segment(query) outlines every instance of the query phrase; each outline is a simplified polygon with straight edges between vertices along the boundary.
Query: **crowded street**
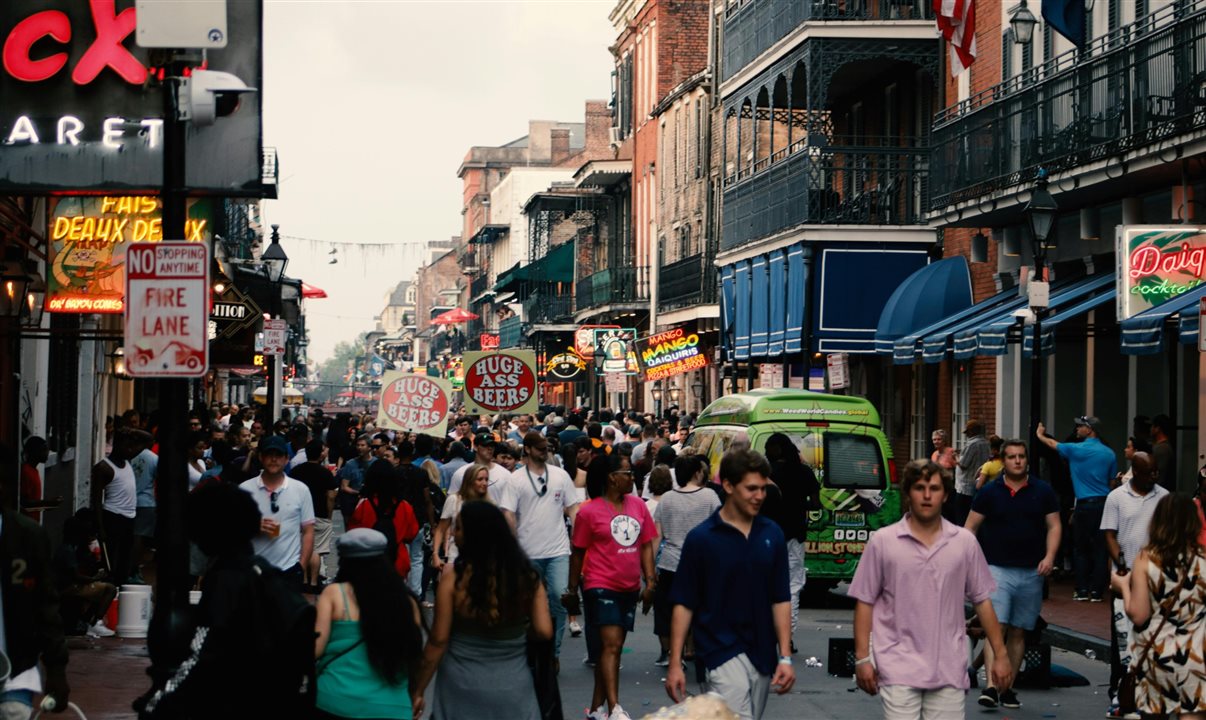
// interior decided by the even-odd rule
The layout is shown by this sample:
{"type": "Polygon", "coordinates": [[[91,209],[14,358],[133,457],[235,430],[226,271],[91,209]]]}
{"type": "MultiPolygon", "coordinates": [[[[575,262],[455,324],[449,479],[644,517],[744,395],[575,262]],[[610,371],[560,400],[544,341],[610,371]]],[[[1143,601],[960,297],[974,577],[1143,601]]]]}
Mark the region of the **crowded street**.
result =
{"type": "Polygon", "coordinates": [[[581,0],[6,0],[0,8],[0,650],[0,719],[769,720],[776,718],[1206,720],[1206,0],[581,0]]]}

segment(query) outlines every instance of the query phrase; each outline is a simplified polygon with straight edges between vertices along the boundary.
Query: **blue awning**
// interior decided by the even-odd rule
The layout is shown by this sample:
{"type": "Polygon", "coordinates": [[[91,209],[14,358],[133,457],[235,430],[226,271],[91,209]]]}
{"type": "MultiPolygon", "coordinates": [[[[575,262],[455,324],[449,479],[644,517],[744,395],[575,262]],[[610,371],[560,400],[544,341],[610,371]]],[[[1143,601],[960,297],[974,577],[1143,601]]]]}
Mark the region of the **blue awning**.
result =
{"type": "Polygon", "coordinates": [[[904,279],[888,298],[880,315],[875,334],[876,352],[891,353],[896,340],[968,308],[972,303],[971,277],[967,261],[963,256],[956,256],[925,265],[904,279]]]}
{"type": "Polygon", "coordinates": [[[787,279],[788,295],[787,300],[786,327],[784,351],[788,353],[797,353],[803,349],[803,321],[805,310],[805,274],[804,251],[802,243],[787,248],[787,279]]]}
{"type": "Polygon", "coordinates": [[[948,352],[950,338],[956,332],[978,323],[987,315],[995,312],[1002,307],[1020,302],[1016,287],[999,293],[985,300],[926,327],[904,336],[895,341],[893,348],[893,359],[895,364],[913,364],[920,350],[922,359],[930,363],[940,362],[948,352]]]}
{"type": "MultiPolygon", "coordinates": [[[[968,328],[954,334],[954,358],[964,361],[976,355],[1000,356],[1006,354],[1009,330],[1019,321],[1014,314],[1028,305],[1023,297],[1017,305],[1009,305],[968,328]]],[[[1049,301],[1049,308],[1055,310],[1073,305],[1090,296],[1101,292],[1114,283],[1114,276],[1110,274],[1089,276],[1052,289],[1049,301]]]]}
{"type": "Polygon", "coordinates": [[[1135,355],[1159,354],[1163,348],[1163,327],[1166,320],[1176,314],[1180,314],[1179,341],[1185,344],[1192,344],[1197,341],[1199,318],[1196,308],[1202,297],[1206,297],[1206,283],[1192,290],[1125,320],[1121,321],[1121,350],[1124,354],[1135,355]]]}
{"type": "MultiPolygon", "coordinates": [[[[1055,308],[1051,313],[1042,319],[1042,355],[1051,355],[1055,350],[1054,335],[1056,328],[1064,321],[1084,314],[1099,307],[1115,301],[1116,297],[1116,284],[1111,284],[1103,290],[1073,304],[1055,308]]],[[[1027,330],[1023,336],[1023,352],[1026,357],[1031,356],[1033,345],[1033,330],[1027,330]]]]}
{"type": "Polygon", "coordinates": [[[768,259],[764,254],[753,259],[751,266],[751,285],[752,291],[748,302],[750,317],[750,357],[766,357],[769,325],[768,308],[769,295],[768,288],[768,259]]]}
{"type": "Polygon", "coordinates": [[[751,296],[751,271],[749,262],[744,260],[736,263],[735,274],[735,297],[740,299],[735,305],[735,336],[734,359],[743,360],[750,358],[750,304],[745,300],[751,296]]]}
{"type": "MultiPolygon", "coordinates": [[[[827,246],[820,250],[820,260],[813,262],[818,274],[813,283],[815,302],[810,350],[822,352],[875,353],[877,327],[895,290],[917,272],[929,266],[929,246],[921,244],[873,246],[851,245],[827,246]]],[[[936,304],[943,306],[944,285],[958,285],[957,281],[942,282],[946,270],[939,268],[933,288],[927,283],[919,289],[922,294],[906,303],[916,308],[936,304]],[[935,298],[926,297],[931,292],[936,294],[935,298]]],[[[941,317],[941,310],[931,316],[920,314],[912,328],[924,325],[929,319],[941,317]]],[[[963,284],[967,299],[963,306],[970,304],[970,280],[968,275],[963,284]]],[[[933,263],[944,268],[967,262],[961,258],[950,263],[933,263]]],[[[902,317],[910,314],[906,307],[901,307],[902,317]]]]}
{"type": "Polygon", "coordinates": [[[735,293],[734,282],[734,269],[731,265],[721,269],[721,309],[722,337],[731,358],[734,348],[727,346],[730,336],[730,331],[735,332],[735,310],[734,297],[735,293]]]}
{"type": "Polygon", "coordinates": [[[769,304],[769,327],[767,351],[767,357],[778,357],[782,355],[786,325],[787,288],[786,283],[786,259],[782,250],[777,250],[769,253],[769,291],[770,295],[769,304]]]}

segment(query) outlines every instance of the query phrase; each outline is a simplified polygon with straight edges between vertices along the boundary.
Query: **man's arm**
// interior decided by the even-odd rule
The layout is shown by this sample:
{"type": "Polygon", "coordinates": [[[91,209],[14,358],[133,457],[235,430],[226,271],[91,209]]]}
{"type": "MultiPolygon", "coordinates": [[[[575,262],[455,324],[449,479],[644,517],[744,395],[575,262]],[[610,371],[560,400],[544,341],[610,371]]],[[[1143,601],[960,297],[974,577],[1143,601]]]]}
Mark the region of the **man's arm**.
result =
{"type": "Polygon", "coordinates": [[[114,476],[113,471],[106,462],[100,462],[93,467],[91,475],[90,500],[96,517],[98,538],[102,541],[106,540],[103,519],[103,501],[104,489],[112,480],[114,476]]]}
{"type": "Polygon", "coordinates": [[[779,656],[788,658],[787,662],[782,661],[777,664],[771,680],[771,685],[776,689],[776,693],[782,695],[790,691],[794,684],[795,678],[794,668],[790,663],[791,641],[791,605],[789,601],[775,603],[772,607],[774,625],[778,640],[779,656]]]}
{"type": "Polygon", "coordinates": [[[1050,449],[1058,451],[1058,441],[1046,434],[1045,425],[1041,422],[1037,424],[1036,433],[1036,437],[1050,449]]]}
{"type": "Polygon", "coordinates": [[[969,530],[973,535],[977,533],[979,527],[984,519],[984,515],[974,510],[970,510],[965,524],[965,528],[969,530]]]}
{"type": "Polygon", "coordinates": [[[301,544],[300,561],[304,568],[313,551],[314,543],[314,524],[311,522],[302,527],[301,544]]]}
{"type": "Polygon", "coordinates": [[[683,605],[675,605],[672,610],[671,629],[669,644],[669,666],[665,680],[665,686],[668,696],[676,703],[684,702],[686,696],[686,681],[683,669],[682,654],[687,633],[690,627],[693,616],[693,610],[683,605]]]}
{"type": "Polygon", "coordinates": [[[1106,542],[1107,549],[1112,562],[1116,566],[1118,562],[1121,551],[1120,545],[1117,540],[1117,530],[1103,530],[1106,542]]]}
{"type": "Polygon", "coordinates": [[[870,637],[873,617],[873,605],[858,600],[856,605],[854,617],[854,643],[855,671],[857,686],[869,695],[875,695],[878,691],[878,675],[876,667],[871,663],[870,637]]]}
{"type": "Polygon", "coordinates": [[[567,594],[577,595],[579,582],[581,578],[583,565],[586,549],[574,546],[572,550],[570,561],[569,575],[567,587],[567,594]]]}
{"type": "Polygon", "coordinates": [[[1047,576],[1053,570],[1056,556],[1060,547],[1062,530],[1059,512],[1052,512],[1045,515],[1046,531],[1046,554],[1036,570],[1040,576],[1047,576]]]}
{"type": "Polygon", "coordinates": [[[1004,641],[1002,629],[989,598],[975,604],[974,609],[986,634],[987,641],[992,647],[994,654],[994,661],[992,666],[989,670],[991,686],[1000,688],[1012,686],[1012,665],[1004,641]]]}

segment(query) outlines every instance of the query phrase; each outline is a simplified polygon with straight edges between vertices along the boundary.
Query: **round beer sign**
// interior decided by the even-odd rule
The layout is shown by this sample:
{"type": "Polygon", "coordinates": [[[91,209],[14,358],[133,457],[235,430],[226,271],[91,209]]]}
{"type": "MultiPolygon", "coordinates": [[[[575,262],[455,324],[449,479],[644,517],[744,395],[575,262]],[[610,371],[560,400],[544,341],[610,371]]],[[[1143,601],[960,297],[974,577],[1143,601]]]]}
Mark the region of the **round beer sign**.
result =
{"type": "Polygon", "coordinates": [[[537,389],[537,379],[530,365],[518,357],[505,353],[494,353],[484,355],[466,363],[464,379],[464,391],[470,404],[491,413],[506,412],[522,412],[534,400],[537,389]]]}
{"type": "Polygon", "coordinates": [[[449,413],[449,401],[444,389],[430,378],[418,375],[403,375],[387,383],[382,389],[381,412],[399,428],[414,432],[423,433],[442,426],[445,422],[449,413]]]}

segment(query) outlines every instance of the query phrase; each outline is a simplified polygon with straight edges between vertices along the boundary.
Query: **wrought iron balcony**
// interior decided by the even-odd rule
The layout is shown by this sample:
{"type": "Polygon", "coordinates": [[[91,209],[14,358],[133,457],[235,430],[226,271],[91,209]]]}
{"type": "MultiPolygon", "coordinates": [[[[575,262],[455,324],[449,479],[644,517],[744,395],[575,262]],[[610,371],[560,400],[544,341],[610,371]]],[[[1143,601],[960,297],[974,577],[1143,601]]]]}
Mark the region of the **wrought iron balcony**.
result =
{"type": "Polygon", "coordinates": [[[576,284],[576,310],[580,311],[585,309],[611,304],[631,304],[647,302],[649,298],[648,267],[619,267],[602,270],[584,278],[579,278],[576,284]]]}
{"type": "Polygon", "coordinates": [[[846,224],[901,225],[925,224],[928,205],[928,155],[925,149],[914,147],[857,148],[832,145],[818,147],[803,140],[725,179],[723,228],[720,247],[727,250],[800,224],[846,224]]]}
{"type": "Polygon", "coordinates": [[[1123,174],[1125,169],[1110,159],[1146,147],[1173,155],[1177,136],[1206,125],[1206,53],[1194,49],[1206,45],[1206,0],[1167,6],[1139,21],[1093,40],[1083,51],[1068,51],[1033,69],[938,113],[932,132],[932,161],[935,168],[932,207],[938,209],[1032,180],[1039,166],[1055,173],[1105,159],[1111,178],[1123,174]]]}
{"type": "Polygon", "coordinates": [[[482,272],[470,282],[470,286],[469,299],[473,300],[479,297],[493,286],[489,279],[488,273],[482,272]]]}
{"type": "Polygon", "coordinates": [[[932,4],[923,0],[728,0],[724,21],[724,54],[723,78],[729,78],[803,23],[809,21],[876,21],[899,20],[933,20],[932,4]]]}
{"type": "Polygon", "coordinates": [[[556,323],[562,321],[568,322],[572,317],[573,311],[573,298],[569,295],[546,295],[538,293],[534,293],[523,303],[524,315],[528,323],[556,323]]]}
{"type": "Polygon", "coordinates": [[[713,257],[709,254],[697,254],[660,267],[658,285],[658,304],[660,309],[668,310],[695,305],[716,302],[716,271],[712,264],[713,257]]]}
{"type": "Polygon", "coordinates": [[[499,344],[502,349],[518,347],[522,339],[522,323],[519,316],[511,316],[500,321],[498,330],[499,332],[499,344]]]}

